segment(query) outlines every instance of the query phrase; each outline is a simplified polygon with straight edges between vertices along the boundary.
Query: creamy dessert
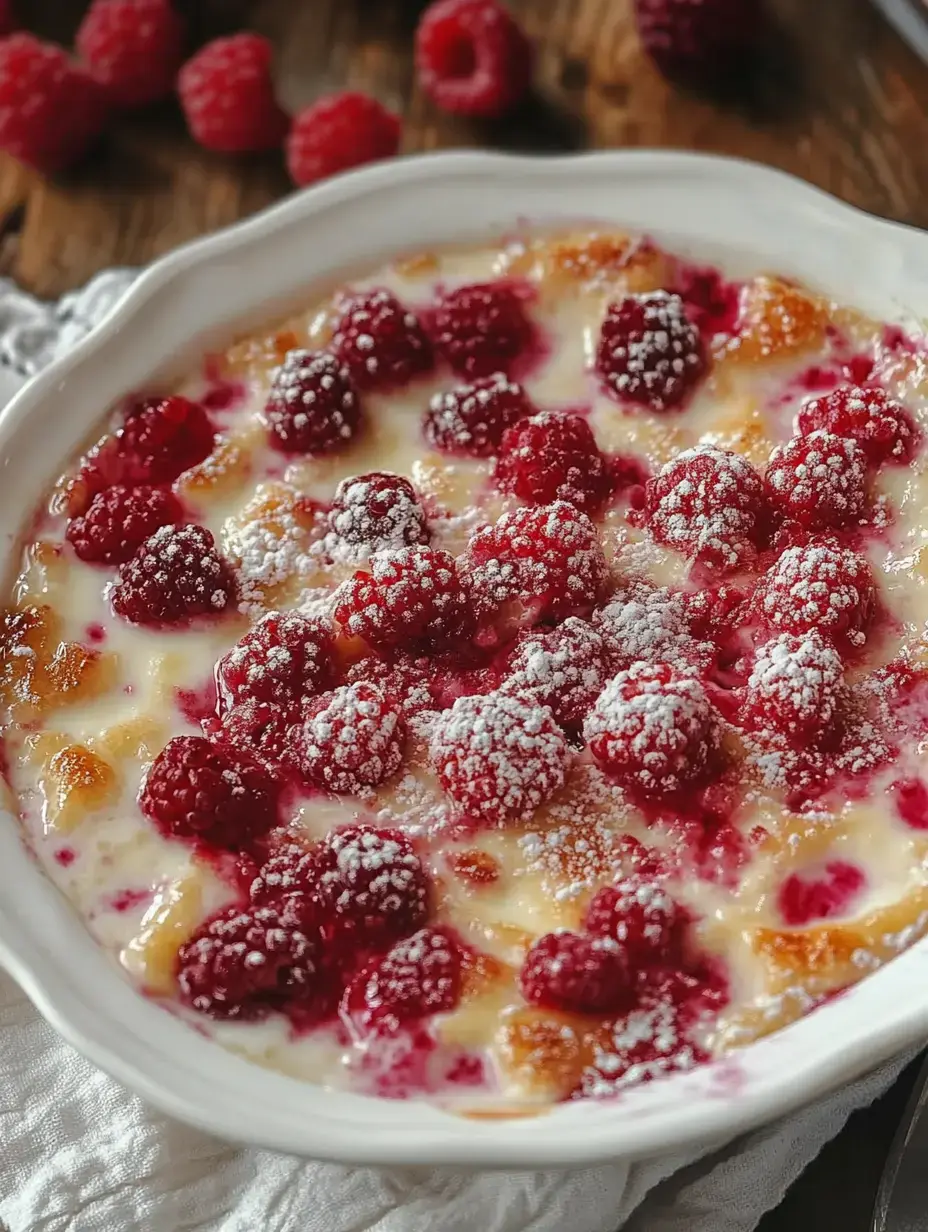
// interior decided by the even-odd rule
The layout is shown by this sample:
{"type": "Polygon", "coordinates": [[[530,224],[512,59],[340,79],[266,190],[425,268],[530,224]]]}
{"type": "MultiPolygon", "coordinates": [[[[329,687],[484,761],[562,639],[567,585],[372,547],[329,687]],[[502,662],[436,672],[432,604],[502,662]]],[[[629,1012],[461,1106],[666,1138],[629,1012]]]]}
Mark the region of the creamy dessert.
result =
{"type": "Polygon", "coordinates": [[[8,585],[0,671],[5,777],[26,841],[97,940],[143,992],[252,1062],[313,1081],[389,1096],[424,1096],[477,1112],[615,1095],[628,1085],[699,1064],[793,1021],[889,959],[928,928],[928,788],[925,781],[928,584],[923,343],[766,271],[737,282],[620,233],[576,231],[400,260],[315,298],[294,318],[236,342],[171,389],[138,391],[113,410],[99,440],[67,471],[25,530],[19,573],[8,585]]]}

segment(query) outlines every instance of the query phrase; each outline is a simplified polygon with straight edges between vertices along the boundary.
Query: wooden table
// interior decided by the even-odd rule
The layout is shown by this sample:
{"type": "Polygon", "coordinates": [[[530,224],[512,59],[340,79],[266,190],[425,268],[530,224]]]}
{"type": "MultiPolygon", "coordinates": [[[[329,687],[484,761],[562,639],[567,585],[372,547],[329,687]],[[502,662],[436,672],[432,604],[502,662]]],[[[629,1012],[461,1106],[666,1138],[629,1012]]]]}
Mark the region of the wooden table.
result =
{"type": "MultiPolygon", "coordinates": [[[[410,43],[422,0],[265,0],[249,6],[229,0],[190,0],[206,33],[218,32],[217,16],[234,26],[236,9],[248,9],[248,24],[276,41],[281,99],[293,109],[342,84],[369,90],[405,114],[405,151],[467,145],[555,151],[604,146],[672,146],[747,156],[783,167],[874,213],[928,227],[928,72],[865,0],[776,0],[783,28],[749,100],[723,107],[676,93],[658,77],[636,44],[628,0],[509,0],[538,47],[538,95],[512,118],[494,124],[473,124],[438,115],[415,86],[410,43]]],[[[53,298],[113,264],[142,264],[186,240],[251,213],[290,190],[279,155],[235,161],[199,152],[187,138],[178,109],[167,104],[153,113],[119,122],[94,159],[63,182],[51,184],[0,158],[0,269],[37,294],[53,298]]],[[[776,1211],[763,1221],[761,1232],[827,1228],[864,1232],[882,1162],[911,1081],[911,1073],[876,1108],[857,1116],[776,1211]]],[[[38,32],[67,41],[87,0],[21,0],[20,9],[38,32]]]]}

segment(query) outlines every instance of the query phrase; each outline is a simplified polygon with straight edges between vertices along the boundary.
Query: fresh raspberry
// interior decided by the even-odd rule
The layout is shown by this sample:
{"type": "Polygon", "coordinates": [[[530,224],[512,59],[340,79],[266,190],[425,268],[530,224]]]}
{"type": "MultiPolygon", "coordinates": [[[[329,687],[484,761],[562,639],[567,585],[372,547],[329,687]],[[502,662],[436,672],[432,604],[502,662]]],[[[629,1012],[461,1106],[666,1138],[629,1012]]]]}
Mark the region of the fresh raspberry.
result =
{"type": "Polygon", "coordinates": [[[185,839],[202,839],[217,846],[235,850],[269,829],[276,822],[276,795],[273,782],[262,768],[232,749],[219,746],[199,736],[178,736],[169,741],[152,764],[140,791],[139,802],[142,811],[165,835],[185,839]]]}
{"type": "Polygon", "coordinates": [[[294,734],[296,760],[304,779],[339,794],[358,794],[383,783],[397,771],[403,760],[406,730],[400,707],[392,698],[385,697],[379,688],[370,683],[361,682],[337,688],[312,700],[305,711],[301,726],[294,734]]]}
{"type": "Polygon", "coordinates": [[[295,184],[305,186],[352,168],[391,157],[397,153],[401,134],[399,118],[375,99],[360,92],[346,91],[322,97],[295,116],[286,144],[287,167],[295,184]]]}
{"type": "Polygon", "coordinates": [[[104,490],[95,496],[84,514],[70,519],[65,535],[80,559],[92,563],[110,565],[125,563],[147,539],[161,526],[182,521],[183,511],[178,499],[168,490],[150,487],[129,488],[118,486],[104,490]]]}
{"type": "Polygon", "coordinates": [[[106,99],[98,84],[59,47],[41,41],[27,33],[19,33],[0,40],[0,148],[23,163],[49,174],[62,170],[79,159],[101,133],[106,116],[106,99]]]}
{"type": "Polygon", "coordinates": [[[169,0],[94,0],[84,17],[76,35],[75,44],[92,77],[104,90],[110,102],[119,107],[135,107],[157,101],[171,94],[183,60],[185,32],[184,24],[169,0]]]}
{"type": "Polygon", "coordinates": [[[398,701],[407,718],[439,707],[433,661],[426,657],[414,658],[410,655],[400,653],[392,655],[389,662],[372,655],[368,655],[351,665],[345,676],[345,682],[351,684],[364,681],[377,685],[384,693],[398,701]]]}
{"type": "Polygon", "coordinates": [[[632,969],[636,970],[660,964],[669,965],[677,958],[682,942],[683,913],[679,905],[658,882],[638,875],[629,875],[612,887],[605,887],[597,892],[590,903],[584,921],[584,929],[593,935],[611,938],[623,948],[632,969]]]}
{"type": "Polygon", "coordinates": [[[543,412],[508,429],[504,433],[494,470],[495,482],[502,491],[511,493],[532,504],[548,504],[556,500],[564,500],[588,512],[596,512],[611,495],[612,481],[607,461],[599,449],[594,435],[587,421],[577,413],[543,412]]]}
{"type": "Polygon", "coordinates": [[[694,677],[677,672],[668,665],[637,662],[615,676],[606,687],[586,721],[583,731],[595,758],[628,783],[648,791],[672,792],[705,774],[718,741],[716,716],[701,683],[694,677]]]}
{"type": "Polygon", "coordinates": [[[268,612],[218,664],[217,678],[221,695],[228,706],[252,700],[285,705],[296,703],[318,691],[326,679],[333,650],[331,633],[322,623],[296,612],[268,612]]]}
{"type": "Polygon", "coordinates": [[[616,941],[608,937],[592,937],[564,931],[544,935],[534,942],[526,955],[519,977],[522,992],[528,1002],[559,1010],[582,1013],[606,1013],[620,1009],[633,997],[632,980],[625,951],[616,941]]]}
{"type": "Polygon", "coordinates": [[[607,680],[605,646],[602,638],[591,625],[575,617],[569,617],[553,630],[525,634],[520,638],[510,659],[501,690],[550,708],[558,724],[577,727],[602,690],[607,680]]]}
{"type": "Polygon", "coordinates": [[[226,708],[220,720],[211,720],[209,726],[204,722],[204,728],[210,736],[236,749],[243,750],[262,764],[276,771],[289,769],[293,759],[290,737],[291,729],[299,720],[299,711],[294,707],[249,699],[226,708]]]}
{"type": "Polygon", "coordinates": [[[741,0],[635,0],[634,10],[642,44],[660,70],[669,80],[692,86],[711,87],[751,59],[761,42],[765,24],[760,3],[741,0]]]}
{"type": "Polygon", "coordinates": [[[516,364],[535,343],[536,329],[526,311],[527,292],[521,287],[507,281],[462,285],[442,295],[432,313],[431,330],[434,346],[457,375],[470,379],[502,373],[509,375],[516,364]]]}
{"type": "Polygon", "coordinates": [[[483,528],[472,537],[465,557],[470,570],[469,585],[481,617],[497,620],[514,606],[521,606],[529,622],[560,618],[588,610],[596,603],[604,587],[607,571],[604,553],[595,528],[587,516],[567,502],[557,501],[550,505],[521,508],[503,515],[494,526],[483,528]]]}
{"type": "Polygon", "coordinates": [[[698,640],[691,631],[693,626],[686,595],[667,588],[638,583],[616,592],[606,606],[593,613],[593,623],[603,638],[609,666],[613,672],[630,667],[633,662],[644,661],[652,664],[665,663],[686,672],[707,667],[715,656],[716,650],[710,643],[698,640]]]}
{"type": "Polygon", "coordinates": [[[831,722],[836,711],[844,664],[837,652],[818,632],[810,631],[800,635],[784,633],[759,647],[745,692],[744,715],[749,724],[759,728],[770,728],[794,737],[813,736],[831,722]]]}
{"type": "Polygon", "coordinates": [[[497,452],[505,430],[534,413],[535,408],[523,388],[499,372],[492,376],[436,394],[431,401],[424,422],[425,437],[431,446],[444,453],[481,457],[491,456],[497,452]]]}
{"type": "Polygon", "coordinates": [[[345,1000],[349,1013],[362,1029],[378,1033],[393,1033],[406,1023],[434,1014],[451,1012],[459,1003],[461,992],[461,951],[448,934],[437,929],[423,928],[409,937],[396,943],[374,967],[361,975],[356,985],[349,990],[345,1000]]]}
{"type": "Polygon", "coordinates": [[[511,109],[527,92],[531,83],[533,55],[531,45],[511,15],[495,0],[437,0],[422,14],[416,34],[415,47],[416,68],[422,88],[437,106],[451,113],[476,116],[498,116],[511,109]]]}
{"type": "Polygon", "coordinates": [[[429,533],[426,516],[415,490],[407,479],[389,472],[372,472],[343,479],[338,485],[328,519],[329,529],[323,541],[324,550],[336,560],[363,564],[373,553],[428,543],[429,533]]]}
{"type": "Polygon", "coordinates": [[[179,948],[177,959],[177,979],[182,1000],[198,1011],[220,1019],[256,1020],[295,1002],[305,1006],[325,996],[319,945],[285,914],[270,907],[245,909],[234,906],[225,908],[205,922],[192,937],[179,948]]]}
{"type": "Polygon", "coordinates": [[[917,442],[918,434],[914,421],[904,406],[880,389],[845,386],[823,397],[807,400],[800,409],[797,419],[797,431],[806,436],[820,429],[856,441],[872,463],[876,465],[890,459],[903,462],[909,459],[917,442]]]}
{"type": "Polygon", "coordinates": [[[200,49],[181,69],[177,82],[179,96],[191,135],[203,147],[223,153],[246,153],[280,147],[289,126],[289,119],[276,101],[271,76],[272,47],[267,40],[255,34],[246,32],[214,40],[200,49]]]}
{"type": "Polygon", "coordinates": [[[230,565],[217,553],[212,534],[205,527],[167,525],[160,528],[140,546],[133,557],[121,566],[111,594],[112,605],[117,614],[132,623],[149,626],[175,625],[188,622],[199,616],[218,615],[235,602],[236,584],[230,565]]]}
{"type": "Polygon", "coordinates": [[[118,466],[127,484],[168,484],[178,478],[183,472],[200,463],[213,451],[215,433],[208,414],[201,405],[181,396],[171,396],[166,398],[144,400],[130,407],[115,439],[118,466]]]}
{"type": "Polygon", "coordinates": [[[448,552],[423,546],[411,546],[393,551],[379,552],[371,559],[371,573],[359,572],[339,589],[334,618],[349,631],[377,649],[414,644],[431,645],[446,643],[463,633],[469,618],[467,595],[459,576],[455,559],[448,552]]]}
{"type": "Polygon", "coordinates": [[[434,362],[431,344],[416,315],[403,306],[392,292],[383,287],[370,291],[342,296],[338,304],[339,314],[330,346],[333,352],[348,369],[358,390],[393,390],[406,385],[417,377],[431,371],[434,362]]]}
{"type": "Polygon", "coordinates": [[[678,295],[655,291],[626,297],[609,305],[602,327],[597,352],[597,369],[608,389],[621,401],[630,401],[658,413],[680,406],[691,393],[706,371],[707,361],[703,342],[698,329],[689,319],[685,305],[678,295]]]}
{"type": "Polygon", "coordinates": [[[759,615],[772,629],[799,635],[817,631],[831,641],[846,641],[855,646],[863,645],[875,600],[875,586],[870,568],[864,557],[834,540],[826,538],[787,548],[760,584],[756,597],[759,615]]]}
{"type": "Polygon", "coordinates": [[[695,638],[723,639],[742,622],[740,618],[746,607],[748,597],[745,590],[724,583],[713,587],[685,593],[681,595],[690,632],[695,638]]]}
{"type": "Polygon", "coordinates": [[[843,528],[858,520],[866,505],[867,493],[866,454],[853,440],[819,430],[805,436],[796,436],[773,451],[766,471],[764,485],[770,504],[785,517],[809,529],[843,528]]]}
{"type": "Polygon", "coordinates": [[[439,719],[431,739],[430,758],[445,791],[466,815],[492,825],[512,820],[527,820],[564,784],[569,754],[566,739],[547,708],[517,696],[496,692],[485,695],[460,697],[439,719]]]}
{"type": "Polygon", "coordinates": [[[276,370],[265,410],[272,445],[283,453],[321,454],[342,448],[356,433],[360,425],[361,408],[356,389],[347,368],[332,353],[297,350],[288,351],[282,365],[276,370]]]}
{"type": "Polygon", "coordinates": [[[724,570],[741,568],[755,557],[755,545],[764,521],[766,505],[762,481],[745,457],[713,445],[702,445],[685,451],[672,458],[646,486],[646,508],[650,532],[656,540],[707,566],[724,570]]]}

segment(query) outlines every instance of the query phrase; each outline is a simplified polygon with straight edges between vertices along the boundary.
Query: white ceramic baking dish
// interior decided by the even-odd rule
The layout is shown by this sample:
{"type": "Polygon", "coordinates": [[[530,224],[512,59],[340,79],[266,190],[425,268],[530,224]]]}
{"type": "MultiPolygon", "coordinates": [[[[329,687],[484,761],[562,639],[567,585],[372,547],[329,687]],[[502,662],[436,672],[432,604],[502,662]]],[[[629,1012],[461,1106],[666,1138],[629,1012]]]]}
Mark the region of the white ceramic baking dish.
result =
{"type": "MultiPolygon", "coordinates": [[[[113,314],[73,351],[30,382],[0,415],[0,565],[8,569],[21,524],[44,488],[87,435],[104,408],[124,392],[182,370],[204,347],[275,314],[314,282],[379,263],[387,253],[498,235],[525,218],[542,227],[572,220],[599,220],[652,233],[669,246],[742,272],[770,269],[790,274],[887,320],[928,316],[928,235],[866,216],[781,173],[746,163],[674,153],[629,152],[544,160],[475,153],[447,154],[383,163],[300,194],[243,224],[177,251],[148,270],[113,314]]],[[[471,1120],[416,1102],[393,1102],[328,1091],[263,1070],[221,1049],[139,995],[92,940],[23,846],[15,817],[0,811],[0,960],[59,1032],[90,1059],[168,1113],[221,1136],[318,1158],[360,1162],[532,1168],[657,1155],[683,1148],[706,1149],[854,1077],[928,1034],[928,942],[922,942],[855,989],[782,1032],[710,1066],[630,1090],[615,1102],[576,1103],[517,1120],[471,1120]]]]}

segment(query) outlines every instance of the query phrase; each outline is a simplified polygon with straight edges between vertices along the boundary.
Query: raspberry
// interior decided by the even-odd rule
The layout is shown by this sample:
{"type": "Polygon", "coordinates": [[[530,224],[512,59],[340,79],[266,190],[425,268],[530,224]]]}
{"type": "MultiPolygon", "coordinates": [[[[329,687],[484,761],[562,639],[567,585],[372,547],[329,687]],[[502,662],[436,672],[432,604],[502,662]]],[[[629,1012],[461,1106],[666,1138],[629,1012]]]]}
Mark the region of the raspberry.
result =
{"type": "Polygon", "coordinates": [[[288,768],[292,760],[290,737],[291,728],[299,721],[299,713],[295,708],[252,699],[233,705],[225,711],[220,721],[214,721],[208,734],[235,749],[243,750],[262,764],[276,771],[288,768]]]}
{"type": "Polygon", "coordinates": [[[526,634],[516,643],[501,690],[550,708],[558,723],[575,727],[579,724],[606,684],[606,654],[603,639],[592,626],[575,617],[568,617],[559,627],[548,631],[526,634]]]}
{"type": "Polygon", "coordinates": [[[376,685],[387,695],[397,700],[407,717],[438,708],[435,684],[435,671],[431,660],[427,658],[416,658],[400,653],[387,662],[374,656],[367,656],[353,664],[346,674],[345,681],[350,684],[365,681],[376,685]]]}
{"type": "Polygon", "coordinates": [[[431,331],[434,345],[444,359],[457,374],[470,379],[502,373],[508,374],[535,342],[536,330],[525,309],[526,291],[510,282],[494,282],[460,286],[442,296],[432,312],[431,331]]]}
{"type": "Polygon", "coordinates": [[[653,880],[633,874],[624,878],[613,887],[605,887],[597,892],[589,905],[584,922],[584,929],[593,935],[611,938],[622,947],[632,968],[637,969],[673,962],[681,946],[684,917],[679,906],[663,887],[653,880]]]}
{"type": "Polygon", "coordinates": [[[693,86],[712,86],[743,65],[757,51],[765,24],[759,3],[746,3],[742,0],[635,0],[635,15],[642,44],[660,70],[669,80],[693,86]]]}
{"type": "Polygon", "coordinates": [[[481,696],[459,697],[449,711],[442,714],[431,737],[430,758],[445,791],[466,815],[492,825],[511,820],[528,820],[565,782],[569,752],[566,740],[547,708],[517,697],[497,692],[481,696]]]}
{"type": "Polygon", "coordinates": [[[340,687],[313,700],[306,709],[301,726],[294,734],[296,757],[304,779],[339,794],[357,794],[383,783],[397,771],[403,760],[406,731],[400,706],[373,684],[361,682],[340,687]]]}
{"type": "Polygon", "coordinates": [[[76,34],[75,45],[94,80],[104,89],[109,100],[116,106],[133,107],[155,102],[171,94],[184,54],[185,25],[168,0],[94,0],[84,17],[76,34]]]}
{"type": "Polygon", "coordinates": [[[202,147],[224,153],[244,153],[276,148],[281,145],[289,125],[288,118],[275,99],[271,74],[272,47],[267,40],[253,33],[241,33],[212,41],[200,49],[181,69],[177,82],[179,96],[191,135],[202,147]]]}
{"type": "Polygon", "coordinates": [[[264,413],[270,430],[272,445],[284,453],[323,454],[343,447],[356,433],[360,425],[361,409],[357,393],[347,368],[334,356],[326,352],[288,351],[282,365],[276,370],[264,413]]]}
{"type": "Polygon", "coordinates": [[[187,623],[196,617],[223,613],[236,599],[236,584],[230,565],[217,553],[212,534],[204,527],[167,525],[160,528],[140,546],[133,557],[121,566],[111,593],[112,605],[117,614],[132,623],[155,627],[187,623]]]}
{"type": "Polygon", "coordinates": [[[24,163],[44,173],[55,173],[77,161],[101,133],[106,116],[105,96],[98,84],[61,49],[20,32],[0,40],[0,148],[24,163]]]}
{"type": "Polygon", "coordinates": [[[612,483],[609,468],[587,421],[579,415],[556,412],[543,412],[506,430],[495,465],[494,478],[499,488],[533,504],[548,504],[556,500],[564,500],[588,512],[594,512],[603,505],[611,493],[612,483]]]}
{"type": "Polygon", "coordinates": [[[491,456],[497,451],[506,429],[533,414],[535,408],[522,387],[500,372],[492,376],[436,394],[432,399],[424,421],[425,436],[430,445],[441,452],[479,457],[491,456]]]}
{"type": "Polygon", "coordinates": [[[855,646],[863,645],[875,600],[875,586],[870,568],[864,557],[832,539],[823,539],[787,548],[761,583],[756,596],[759,614],[772,629],[800,635],[817,631],[830,640],[845,640],[855,646]]]}
{"type": "Polygon", "coordinates": [[[295,612],[268,612],[218,664],[217,675],[221,695],[228,706],[251,700],[283,705],[299,702],[317,691],[326,678],[333,649],[331,635],[322,623],[295,612]]]}
{"type": "Polygon", "coordinates": [[[598,601],[606,581],[607,568],[602,546],[590,518],[565,501],[556,501],[552,505],[521,508],[502,516],[494,526],[481,529],[470,540],[466,556],[471,571],[469,584],[481,615],[497,619],[508,606],[521,604],[530,620],[557,619],[589,609],[598,601]]]}
{"type": "Polygon", "coordinates": [[[809,878],[793,873],[781,884],[777,897],[777,906],[784,923],[789,927],[807,927],[816,922],[848,914],[867,882],[866,875],[860,867],[843,860],[829,860],[818,877],[809,878]]]}
{"type": "Polygon", "coordinates": [[[188,840],[201,839],[235,851],[253,838],[267,831],[276,822],[276,801],[273,783],[264,770],[232,749],[218,746],[199,736],[180,736],[172,739],[161,751],[150,768],[139,794],[140,809],[166,835],[188,840]]]}
{"type": "Polygon", "coordinates": [[[404,386],[418,376],[431,371],[433,364],[431,345],[417,317],[400,303],[394,294],[383,287],[370,291],[342,296],[338,304],[339,313],[331,343],[331,350],[348,369],[358,389],[391,390],[404,386]]]}
{"type": "Polygon", "coordinates": [[[104,490],[95,496],[84,514],[74,517],[68,522],[66,537],[80,559],[92,563],[109,565],[125,563],[147,539],[161,526],[181,521],[183,513],[180,503],[170,491],[151,487],[130,488],[118,486],[104,490]]]}
{"type": "Polygon", "coordinates": [[[785,517],[809,529],[841,528],[858,520],[866,504],[867,490],[866,455],[853,440],[819,430],[805,436],[797,436],[773,451],[765,475],[765,489],[770,503],[785,517]]]}
{"type": "Polygon", "coordinates": [[[303,186],[358,166],[391,157],[397,153],[401,135],[399,118],[375,99],[360,92],[346,91],[322,97],[295,117],[286,144],[287,167],[295,184],[303,186]]]}
{"type": "Polygon", "coordinates": [[[349,990],[348,1003],[361,1002],[356,1018],[364,1029],[381,1033],[392,1033],[408,1022],[433,1014],[451,1012],[459,1003],[461,992],[461,951],[446,932],[425,927],[409,937],[396,943],[374,967],[360,977],[355,988],[349,990]]]}
{"type": "Polygon", "coordinates": [[[614,671],[630,667],[633,662],[642,660],[652,664],[665,663],[685,671],[707,666],[714,658],[715,652],[711,644],[696,639],[691,632],[692,620],[686,595],[663,588],[653,588],[640,582],[615,593],[607,605],[593,614],[593,623],[603,637],[610,667],[614,671]]]}
{"type": "Polygon", "coordinates": [[[590,937],[566,931],[545,934],[533,943],[526,956],[519,977],[520,987],[527,1001],[553,1009],[584,1013],[606,1013],[622,1008],[632,997],[631,977],[624,949],[613,939],[606,937],[590,937]]]}
{"type": "Polygon", "coordinates": [[[208,413],[201,405],[181,396],[145,400],[130,408],[115,440],[119,468],[125,475],[124,481],[133,484],[171,484],[185,471],[202,462],[213,450],[215,435],[208,413]]]}
{"type": "Polygon", "coordinates": [[[888,396],[882,389],[846,386],[822,397],[808,400],[800,409],[797,419],[798,433],[808,435],[819,429],[856,441],[872,463],[877,465],[887,460],[905,461],[910,458],[917,441],[917,430],[911,416],[902,404],[888,396]]]}
{"type": "Polygon", "coordinates": [[[704,775],[717,744],[718,734],[715,715],[701,683],[693,677],[678,672],[668,665],[637,662],[621,672],[607,685],[585,723],[584,733],[595,758],[624,781],[647,791],[671,792],[704,775]]]}
{"type": "Polygon", "coordinates": [[[609,305],[602,326],[597,352],[597,369],[608,389],[620,400],[626,400],[659,412],[680,406],[706,372],[707,362],[704,346],[699,330],[689,319],[685,305],[678,295],[657,291],[627,297],[609,305]]]}
{"type": "Polygon", "coordinates": [[[437,106],[451,113],[479,116],[498,116],[510,110],[530,88],[533,58],[531,45],[511,15],[494,0],[438,0],[427,8],[420,20],[415,39],[416,68],[422,88],[437,106]]]}
{"type": "Polygon", "coordinates": [[[401,476],[387,472],[373,472],[343,479],[338,485],[328,519],[329,529],[323,541],[324,549],[335,559],[360,564],[376,552],[400,549],[412,545],[428,543],[429,534],[425,513],[411,483],[401,476]]]}
{"type": "Polygon", "coordinates": [[[446,643],[462,633],[469,617],[467,595],[460,579],[454,557],[442,550],[421,546],[411,546],[393,551],[379,552],[371,559],[371,573],[359,572],[339,589],[334,618],[350,632],[377,648],[414,644],[432,645],[446,643]]]}
{"type": "Polygon", "coordinates": [[[286,914],[269,907],[246,909],[234,905],[214,915],[177,951],[177,979],[182,1000],[195,1009],[218,1019],[256,1020],[293,1003],[310,1004],[324,995],[321,959],[317,945],[286,914]]]}
{"type": "Polygon", "coordinates": [[[646,486],[646,506],[649,530],[656,540],[707,566],[724,570],[740,568],[749,563],[755,555],[755,544],[764,520],[765,501],[762,481],[746,458],[710,444],[683,451],[668,462],[646,486]]]}
{"type": "Polygon", "coordinates": [[[782,634],[759,647],[745,692],[744,711],[747,721],[758,728],[771,728],[795,737],[814,735],[830,723],[836,710],[844,670],[840,656],[817,632],[809,631],[802,635],[782,634]]]}

